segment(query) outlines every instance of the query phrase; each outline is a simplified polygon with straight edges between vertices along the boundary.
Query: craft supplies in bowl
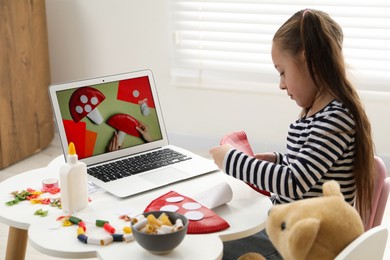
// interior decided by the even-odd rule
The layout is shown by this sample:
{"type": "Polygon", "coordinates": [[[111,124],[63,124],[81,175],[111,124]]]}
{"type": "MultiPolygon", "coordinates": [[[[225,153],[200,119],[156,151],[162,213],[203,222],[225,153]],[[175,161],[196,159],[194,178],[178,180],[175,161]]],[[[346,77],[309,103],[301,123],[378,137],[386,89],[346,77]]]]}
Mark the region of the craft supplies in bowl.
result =
{"type": "Polygon", "coordinates": [[[188,219],[183,215],[176,212],[162,211],[151,211],[143,213],[141,218],[137,218],[137,222],[132,222],[132,229],[134,238],[140,246],[154,254],[164,254],[168,253],[178,246],[183,240],[187,232],[188,226],[188,219]]]}

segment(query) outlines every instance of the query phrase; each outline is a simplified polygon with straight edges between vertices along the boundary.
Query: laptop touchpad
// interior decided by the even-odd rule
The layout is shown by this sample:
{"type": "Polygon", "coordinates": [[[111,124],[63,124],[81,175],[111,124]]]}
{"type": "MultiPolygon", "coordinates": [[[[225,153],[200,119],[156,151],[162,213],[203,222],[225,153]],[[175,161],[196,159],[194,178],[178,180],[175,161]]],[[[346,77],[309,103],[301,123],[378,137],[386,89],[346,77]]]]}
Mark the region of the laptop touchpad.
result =
{"type": "Polygon", "coordinates": [[[185,179],[190,177],[190,175],[184,172],[179,170],[172,167],[168,167],[168,168],[161,169],[147,173],[144,174],[139,176],[140,177],[158,185],[171,183],[177,181],[185,179]]]}

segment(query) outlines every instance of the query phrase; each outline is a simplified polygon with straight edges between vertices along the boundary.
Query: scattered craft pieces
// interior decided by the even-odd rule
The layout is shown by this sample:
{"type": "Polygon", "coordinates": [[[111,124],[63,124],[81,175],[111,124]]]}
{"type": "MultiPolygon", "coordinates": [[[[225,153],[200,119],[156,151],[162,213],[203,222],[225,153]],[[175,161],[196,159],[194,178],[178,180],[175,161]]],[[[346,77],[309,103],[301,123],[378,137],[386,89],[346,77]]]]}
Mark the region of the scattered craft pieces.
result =
{"type": "MultiPolygon", "coordinates": [[[[54,185],[50,186],[45,185],[47,186],[43,186],[41,190],[35,190],[31,188],[27,188],[26,190],[18,191],[11,192],[11,193],[14,197],[14,199],[4,203],[8,206],[12,206],[19,203],[19,202],[26,201],[30,201],[31,204],[36,204],[49,205],[52,207],[62,208],[61,198],[41,198],[40,196],[45,193],[49,193],[53,195],[54,195],[60,192],[60,188],[59,187],[54,185]]],[[[88,198],[88,201],[91,202],[91,198],[88,198]]]]}
{"type": "Polygon", "coordinates": [[[15,198],[14,200],[9,201],[5,203],[7,206],[11,206],[16,204],[20,202],[21,200],[19,198],[15,198]]]}
{"type": "Polygon", "coordinates": [[[33,204],[49,204],[52,206],[58,206],[58,203],[53,205],[50,198],[40,198],[40,195],[45,193],[56,194],[60,192],[60,188],[56,187],[52,187],[50,188],[42,188],[42,190],[41,191],[28,188],[25,190],[20,191],[22,192],[15,191],[11,193],[15,198],[12,200],[5,203],[6,205],[11,206],[17,204],[22,201],[28,200],[29,201],[33,204]]]}
{"type": "Polygon", "coordinates": [[[63,220],[63,226],[66,226],[64,227],[68,226],[72,226],[74,224],[70,221],[68,220],[70,219],[66,218],[63,220]]]}
{"type": "Polygon", "coordinates": [[[125,221],[126,222],[130,222],[131,221],[131,217],[127,215],[123,215],[119,216],[119,219],[121,219],[125,221]]]}
{"type": "Polygon", "coordinates": [[[128,234],[132,233],[132,230],[130,226],[126,226],[123,228],[123,232],[126,234],[128,234]]]}
{"type": "Polygon", "coordinates": [[[68,220],[74,224],[79,224],[82,220],[81,219],[74,216],[70,216],[69,218],[70,219],[68,220]]]}
{"type": "Polygon", "coordinates": [[[104,230],[105,230],[111,234],[114,234],[115,232],[115,228],[108,223],[105,223],[103,226],[104,230]]]}
{"type": "Polygon", "coordinates": [[[39,210],[35,211],[34,215],[37,215],[43,217],[47,216],[48,212],[48,210],[37,209],[39,210]]]}
{"type": "Polygon", "coordinates": [[[59,198],[53,198],[55,199],[51,199],[50,206],[55,207],[57,207],[61,209],[62,208],[61,199],[59,198]]]}

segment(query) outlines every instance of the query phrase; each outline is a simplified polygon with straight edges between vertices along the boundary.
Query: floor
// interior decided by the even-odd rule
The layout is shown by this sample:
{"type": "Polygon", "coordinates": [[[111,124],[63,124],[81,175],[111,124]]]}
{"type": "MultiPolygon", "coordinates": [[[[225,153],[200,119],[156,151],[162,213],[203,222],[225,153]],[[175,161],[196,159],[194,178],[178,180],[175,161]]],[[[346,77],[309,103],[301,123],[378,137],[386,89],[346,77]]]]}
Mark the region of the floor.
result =
{"type": "MultiPolygon", "coordinates": [[[[44,150],[39,153],[28,158],[20,162],[0,171],[0,182],[19,173],[21,173],[30,169],[40,168],[45,166],[53,159],[57,157],[62,154],[58,136],[55,136],[50,146],[44,150]]],[[[61,258],[46,256],[35,250],[32,246],[28,245],[26,255],[26,260],[57,260],[61,258]]],[[[8,231],[8,227],[0,222],[0,260],[5,258],[5,253],[7,241],[8,231]]],[[[383,225],[387,226],[390,231],[390,200],[389,200],[383,221],[383,225]]],[[[387,246],[385,254],[384,259],[390,259],[390,239],[388,239],[387,246]]]]}

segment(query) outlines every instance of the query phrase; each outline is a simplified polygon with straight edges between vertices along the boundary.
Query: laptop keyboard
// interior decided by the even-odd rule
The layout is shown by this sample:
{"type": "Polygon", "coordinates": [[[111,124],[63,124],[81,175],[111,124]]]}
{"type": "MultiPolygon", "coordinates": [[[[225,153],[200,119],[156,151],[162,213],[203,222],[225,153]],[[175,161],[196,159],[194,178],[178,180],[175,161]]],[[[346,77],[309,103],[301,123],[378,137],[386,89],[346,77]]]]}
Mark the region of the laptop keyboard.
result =
{"type": "Polygon", "coordinates": [[[89,174],[100,180],[104,182],[108,182],[114,180],[144,172],[149,170],[156,169],[161,167],[170,165],[187,160],[191,159],[191,157],[180,153],[169,148],[159,150],[155,151],[116,161],[101,165],[90,167],[87,170],[89,174]]]}

